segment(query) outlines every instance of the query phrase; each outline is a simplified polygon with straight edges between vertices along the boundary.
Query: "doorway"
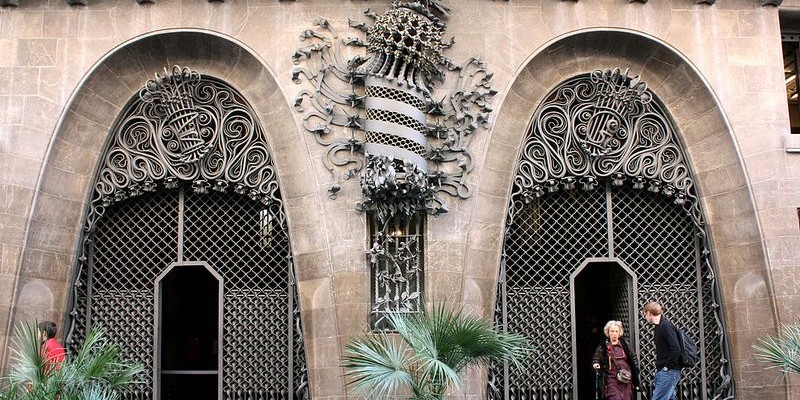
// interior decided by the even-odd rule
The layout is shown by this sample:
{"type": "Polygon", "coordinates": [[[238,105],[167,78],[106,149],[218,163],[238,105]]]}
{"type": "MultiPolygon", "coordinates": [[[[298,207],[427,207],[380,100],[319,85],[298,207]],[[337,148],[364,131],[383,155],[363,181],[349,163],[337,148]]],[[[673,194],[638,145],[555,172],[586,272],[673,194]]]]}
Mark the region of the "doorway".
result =
{"type": "Polygon", "coordinates": [[[156,298],[158,302],[157,326],[158,352],[155,378],[158,390],[156,400],[174,400],[190,398],[200,400],[212,400],[221,399],[221,352],[222,280],[218,274],[203,263],[192,264],[184,263],[176,263],[166,270],[158,279],[156,298]]]}
{"type": "Polygon", "coordinates": [[[636,321],[636,281],[634,273],[618,260],[612,259],[588,259],[571,276],[574,336],[573,345],[573,374],[575,381],[576,399],[592,399],[601,398],[597,396],[599,378],[591,365],[591,360],[597,346],[605,339],[604,326],[610,320],[622,321],[624,336],[634,352],[638,353],[636,341],[637,324],[631,324],[631,321],[636,321]]]}

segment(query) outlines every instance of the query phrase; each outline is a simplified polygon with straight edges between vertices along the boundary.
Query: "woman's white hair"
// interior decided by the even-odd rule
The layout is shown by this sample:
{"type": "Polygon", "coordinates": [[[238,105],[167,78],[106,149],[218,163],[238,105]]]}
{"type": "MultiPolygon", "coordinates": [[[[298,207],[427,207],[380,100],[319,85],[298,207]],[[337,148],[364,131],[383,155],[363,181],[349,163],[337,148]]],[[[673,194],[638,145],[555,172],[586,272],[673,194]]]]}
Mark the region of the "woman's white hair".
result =
{"type": "Polygon", "coordinates": [[[624,330],[623,331],[623,326],[621,321],[609,320],[611,321],[608,321],[603,329],[603,331],[606,337],[609,337],[609,330],[612,326],[616,326],[619,329],[620,333],[620,337],[623,336],[624,330]]]}

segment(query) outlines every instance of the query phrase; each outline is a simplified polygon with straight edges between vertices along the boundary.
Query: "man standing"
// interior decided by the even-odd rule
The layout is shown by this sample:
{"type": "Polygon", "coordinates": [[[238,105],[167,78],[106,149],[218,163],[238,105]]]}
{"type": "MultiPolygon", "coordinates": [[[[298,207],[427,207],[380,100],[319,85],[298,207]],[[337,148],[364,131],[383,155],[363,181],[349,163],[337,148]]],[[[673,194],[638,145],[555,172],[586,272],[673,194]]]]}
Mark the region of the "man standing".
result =
{"type": "Polygon", "coordinates": [[[45,364],[45,372],[48,372],[53,369],[58,370],[66,357],[66,352],[62,345],[55,339],[57,328],[55,323],[51,321],[44,321],[39,324],[39,328],[43,342],[41,347],[41,351],[45,364]]]}
{"type": "Polygon", "coordinates": [[[656,354],[655,362],[656,366],[656,371],[654,375],[654,386],[651,400],[675,400],[676,396],[675,389],[681,375],[679,360],[680,352],[680,344],[675,326],[667,319],[663,317],[661,304],[655,302],[650,302],[645,306],[644,311],[645,317],[648,322],[655,325],[654,332],[654,338],[656,354]]]}

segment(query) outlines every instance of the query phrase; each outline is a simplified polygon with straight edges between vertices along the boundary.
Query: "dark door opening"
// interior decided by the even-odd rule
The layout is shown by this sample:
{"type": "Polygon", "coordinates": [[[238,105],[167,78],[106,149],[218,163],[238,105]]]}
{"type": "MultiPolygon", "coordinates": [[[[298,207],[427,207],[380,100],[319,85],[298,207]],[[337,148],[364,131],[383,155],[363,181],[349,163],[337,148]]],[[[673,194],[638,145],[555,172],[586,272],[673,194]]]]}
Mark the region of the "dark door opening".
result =
{"type": "Polygon", "coordinates": [[[633,339],[635,330],[630,323],[633,318],[633,279],[621,265],[613,261],[602,261],[587,263],[574,278],[573,289],[575,312],[575,337],[577,392],[577,399],[597,399],[598,382],[596,374],[591,365],[591,360],[596,348],[605,338],[603,329],[608,320],[620,320],[624,328],[624,337],[633,347],[635,342],[633,339]]]}
{"type": "Polygon", "coordinates": [[[220,281],[207,269],[201,265],[175,265],[162,279],[160,285],[160,375],[160,400],[183,399],[213,400],[218,398],[219,386],[219,343],[220,281]]]}

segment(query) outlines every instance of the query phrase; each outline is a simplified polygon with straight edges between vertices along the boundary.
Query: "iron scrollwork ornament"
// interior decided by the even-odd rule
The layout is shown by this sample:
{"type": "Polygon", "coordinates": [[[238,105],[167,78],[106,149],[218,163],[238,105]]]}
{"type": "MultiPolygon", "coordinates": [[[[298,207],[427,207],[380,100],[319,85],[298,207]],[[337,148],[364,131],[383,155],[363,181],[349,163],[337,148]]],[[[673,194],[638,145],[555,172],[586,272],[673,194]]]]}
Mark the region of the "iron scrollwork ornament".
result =
{"type": "Polygon", "coordinates": [[[165,121],[159,133],[159,140],[155,143],[161,152],[172,165],[188,164],[198,161],[207,154],[211,143],[207,140],[210,135],[207,127],[201,127],[198,120],[201,114],[194,104],[193,88],[202,80],[200,74],[187,68],[181,69],[174,67],[170,76],[165,69],[164,75],[148,81],[145,86],[140,92],[140,99],[145,102],[154,104],[156,113],[165,121]]]}
{"type": "Polygon", "coordinates": [[[379,221],[389,221],[394,215],[412,216],[420,210],[430,209],[434,203],[433,187],[427,183],[426,174],[409,161],[405,163],[401,171],[396,168],[396,163],[388,157],[372,156],[367,156],[368,162],[361,181],[362,190],[365,200],[357,205],[359,210],[373,209],[376,213],[379,221]]]}
{"type": "Polygon", "coordinates": [[[373,329],[380,329],[391,328],[385,317],[387,311],[407,313],[413,313],[421,311],[420,305],[423,288],[423,267],[420,257],[423,244],[418,225],[408,227],[410,231],[399,232],[388,229],[388,235],[378,228],[372,238],[372,246],[368,252],[369,261],[373,269],[373,279],[371,283],[373,287],[372,314],[371,322],[373,329]]]}
{"type": "Polygon", "coordinates": [[[435,215],[448,211],[446,203],[438,197],[443,193],[465,199],[472,194],[465,176],[473,169],[469,143],[473,134],[489,126],[490,100],[496,93],[490,86],[492,75],[478,58],[471,58],[458,67],[443,55],[443,51],[452,46],[455,40],[442,40],[447,25],[441,20],[449,10],[438,1],[412,2],[396,0],[382,16],[367,9],[364,14],[374,21],[373,25],[351,20],[349,26],[364,36],[340,39],[328,20],[320,18],[315,23],[319,30],[308,29],[301,34],[301,39],[309,44],[296,50],[292,58],[296,65],[292,78],[295,83],[309,82],[314,88],[300,91],[295,99],[294,109],[303,114],[303,126],[327,149],[324,164],[336,179],[328,193],[333,199],[342,188],[334,167],[346,167],[340,178],[349,179],[361,175],[363,201],[356,206],[359,211],[380,210],[383,218],[399,211],[405,219],[422,212],[435,215]],[[391,163],[395,181],[407,191],[385,188],[379,177],[386,175],[386,163],[391,163]],[[437,93],[434,85],[452,76],[457,79],[452,91],[437,93]],[[390,204],[404,204],[409,206],[394,207],[390,204]]]}
{"type": "Polygon", "coordinates": [[[278,185],[264,133],[254,119],[254,114],[238,95],[211,78],[202,78],[200,74],[187,68],[173,66],[146,83],[139,93],[139,101],[129,107],[119,120],[96,183],[87,220],[86,233],[91,232],[97,220],[108,206],[132,196],[154,191],[159,184],[167,188],[176,188],[180,181],[189,181],[194,192],[205,193],[211,190],[223,192],[230,190],[267,204],[277,200],[278,185]]]}
{"type": "Polygon", "coordinates": [[[560,190],[571,190],[577,186],[590,190],[599,178],[609,178],[614,186],[621,186],[627,180],[636,188],[661,193],[673,199],[674,203],[682,206],[701,230],[704,225],[689,167],[675,129],[661,106],[652,101],[652,94],[638,77],[628,77],[628,71],[609,70],[596,70],[589,75],[569,80],[548,96],[534,117],[522,155],[515,180],[522,196],[530,199],[560,190]]]}

